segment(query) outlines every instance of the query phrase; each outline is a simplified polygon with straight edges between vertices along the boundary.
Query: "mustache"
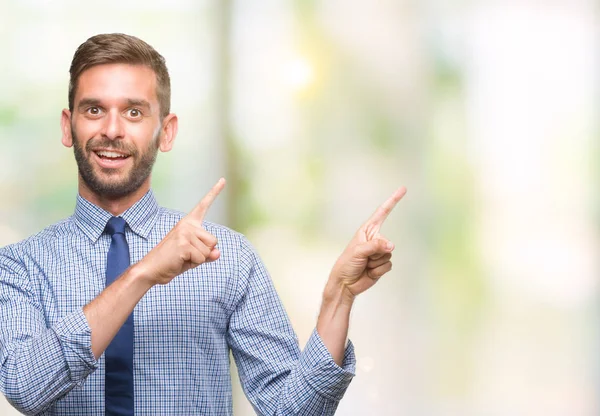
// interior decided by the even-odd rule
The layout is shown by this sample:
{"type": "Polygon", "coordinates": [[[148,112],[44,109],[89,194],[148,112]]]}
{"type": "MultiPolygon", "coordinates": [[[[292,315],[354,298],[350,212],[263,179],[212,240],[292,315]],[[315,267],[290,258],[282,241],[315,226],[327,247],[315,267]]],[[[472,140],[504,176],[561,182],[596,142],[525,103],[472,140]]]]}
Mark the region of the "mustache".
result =
{"type": "Polygon", "coordinates": [[[110,151],[112,150],[128,154],[132,156],[137,156],[138,152],[134,145],[129,145],[120,140],[113,140],[105,138],[97,138],[95,139],[91,139],[86,143],[85,148],[88,153],[90,153],[97,148],[101,148],[110,151]]]}

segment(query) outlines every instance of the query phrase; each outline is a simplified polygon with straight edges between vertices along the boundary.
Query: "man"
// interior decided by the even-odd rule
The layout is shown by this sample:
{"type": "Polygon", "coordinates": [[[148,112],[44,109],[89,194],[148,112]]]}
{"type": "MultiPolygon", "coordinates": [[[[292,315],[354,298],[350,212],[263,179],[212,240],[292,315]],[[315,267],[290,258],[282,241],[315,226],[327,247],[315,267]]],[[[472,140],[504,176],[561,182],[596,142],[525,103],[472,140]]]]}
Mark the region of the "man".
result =
{"type": "Polygon", "coordinates": [[[383,221],[406,191],[399,188],[358,231],[334,266],[326,285],[316,328],[302,352],[264,266],[244,236],[219,225],[204,221],[205,214],[226,183],[221,179],[187,216],[158,206],[150,188],[150,174],[158,150],[170,151],[177,133],[178,117],[170,112],[170,81],[163,57],[141,39],[120,34],[92,36],[76,50],[70,69],[69,108],[61,113],[62,144],[73,147],[79,171],[78,195],[74,215],[23,241],[0,249],[0,388],[14,407],[26,414],[60,415],[123,414],[165,415],[232,415],[232,396],[229,371],[229,350],[233,351],[244,391],[259,415],[332,415],[354,374],[353,346],[347,339],[349,315],[355,297],[375,284],[391,267],[392,244],[378,233],[383,221]]]}

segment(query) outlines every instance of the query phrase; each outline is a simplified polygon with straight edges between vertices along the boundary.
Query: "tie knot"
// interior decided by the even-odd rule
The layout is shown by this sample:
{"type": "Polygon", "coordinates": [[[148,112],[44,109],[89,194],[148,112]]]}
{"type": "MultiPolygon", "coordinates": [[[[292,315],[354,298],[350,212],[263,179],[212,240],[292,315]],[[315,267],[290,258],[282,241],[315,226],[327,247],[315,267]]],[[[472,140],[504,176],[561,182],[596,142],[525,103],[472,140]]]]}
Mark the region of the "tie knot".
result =
{"type": "Polygon", "coordinates": [[[115,234],[125,234],[125,228],[126,222],[123,218],[119,217],[114,217],[114,216],[109,219],[105,229],[108,234],[112,236],[115,234]]]}

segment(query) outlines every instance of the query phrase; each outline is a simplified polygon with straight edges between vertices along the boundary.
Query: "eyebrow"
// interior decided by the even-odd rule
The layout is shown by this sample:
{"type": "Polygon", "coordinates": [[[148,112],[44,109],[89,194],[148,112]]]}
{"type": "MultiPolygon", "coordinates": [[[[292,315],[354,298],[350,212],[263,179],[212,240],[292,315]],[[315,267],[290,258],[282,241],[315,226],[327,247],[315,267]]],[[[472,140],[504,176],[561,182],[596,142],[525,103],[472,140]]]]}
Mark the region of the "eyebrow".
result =
{"type": "MultiPolygon", "coordinates": [[[[101,100],[94,98],[83,98],[79,103],[77,108],[81,111],[87,107],[92,106],[101,106],[101,100]]],[[[125,100],[128,106],[133,106],[142,107],[150,111],[151,105],[147,100],[141,99],[130,99],[125,100]]]]}
{"type": "Polygon", "coordinates": [[[85,98],[80,101],[77,108],[80,110],[84,109],[85,107],[92,106],[100,106],[100,100],[92,98],[85,98]]]}
{"type": "Polygon", "coordinates": [[[147,100],[141,99],[127,99],[127,102],[129,106],[132,106],[143,107],[149,110],[151,106],[150,104],[147,100]]]}

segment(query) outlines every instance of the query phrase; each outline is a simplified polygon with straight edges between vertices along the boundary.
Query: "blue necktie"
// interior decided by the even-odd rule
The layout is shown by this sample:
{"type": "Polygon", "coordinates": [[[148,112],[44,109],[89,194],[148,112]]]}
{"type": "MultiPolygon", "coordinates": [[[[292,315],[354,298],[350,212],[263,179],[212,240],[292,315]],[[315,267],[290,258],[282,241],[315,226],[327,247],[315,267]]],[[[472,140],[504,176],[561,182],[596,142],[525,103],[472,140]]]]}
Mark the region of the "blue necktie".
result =
{"type": "MultiPolygon", "coordinates": [[[[107,348],[105,352],[105,399],[106,415],[134,415],[133,361],[133,335],[134,329],[133,314],[131,314],[107,348]]],[[[107,287],[118,278],[130,265],[129,248],[125,236],[125,219],[118,217],[112,217],[108,222],[105,230],[111,237],[111,242],[107,257],[106,280],[107,287]]]]}

